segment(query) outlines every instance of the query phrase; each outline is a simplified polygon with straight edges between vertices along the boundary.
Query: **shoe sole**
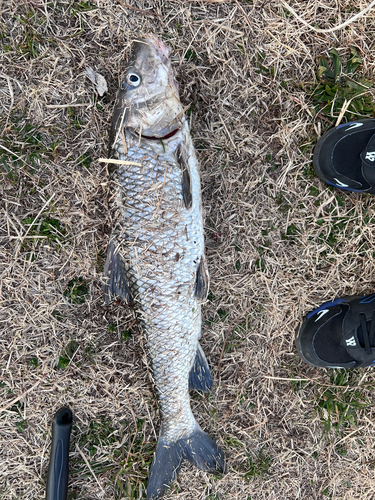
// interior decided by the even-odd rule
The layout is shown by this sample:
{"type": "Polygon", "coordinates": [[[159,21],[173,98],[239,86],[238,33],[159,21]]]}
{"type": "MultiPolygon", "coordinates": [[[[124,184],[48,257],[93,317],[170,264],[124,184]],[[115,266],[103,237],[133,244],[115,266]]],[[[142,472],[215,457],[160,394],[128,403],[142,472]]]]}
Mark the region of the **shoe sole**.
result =
{"type": "Polygon", "coordinates": [[[297,326],[296,330],[295,331],[295,344],[297,351],[299,355],[303,361],[311,366],[317,367],[318,368],[322,368],[312,363],[308,360],[307,360],[302,351],[300,340],[300,335],[307,321],[307,315],[303,316],[303,321],[301,327],[297,326]]]}
{"type": "Polygon", "coordinates": [[[326,178],[322,172],[320,168],[318,160],[321,150],[325,143],[327,138],[328,138],[336,132],[336,127],[334,127],[334,128],[324,134],[318,142],[314,149],[313,160],[313,166],[315,171],[319,178],[327,184],[331,185],[331,184],[326,178]]]}

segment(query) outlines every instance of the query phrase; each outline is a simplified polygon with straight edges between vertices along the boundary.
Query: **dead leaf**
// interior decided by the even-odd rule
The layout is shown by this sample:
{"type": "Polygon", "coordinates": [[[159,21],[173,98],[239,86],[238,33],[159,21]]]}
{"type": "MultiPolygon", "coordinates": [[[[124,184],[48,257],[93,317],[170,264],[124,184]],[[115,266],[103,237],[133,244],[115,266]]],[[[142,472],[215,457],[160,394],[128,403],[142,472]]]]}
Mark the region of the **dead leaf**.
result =
{"type": "Polygon", "coordinates": [[[96,72],[90,67],[86,67],[86,71],[88,76],[92,82],[96,85],[96,89],[99,95],[103,97],[104,93],[108,91],[108,87],[105,78],[100,74],[96,72]]]}

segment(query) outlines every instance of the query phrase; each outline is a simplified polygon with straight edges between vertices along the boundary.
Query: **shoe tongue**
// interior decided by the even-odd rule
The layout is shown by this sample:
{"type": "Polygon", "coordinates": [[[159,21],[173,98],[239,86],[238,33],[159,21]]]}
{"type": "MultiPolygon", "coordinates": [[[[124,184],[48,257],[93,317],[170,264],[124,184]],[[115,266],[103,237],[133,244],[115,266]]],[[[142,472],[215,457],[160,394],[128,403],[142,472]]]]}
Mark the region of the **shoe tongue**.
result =
{"type": "MultiPolygon", "coordinates": [[[[357,330],[357,335],[358,341],[361,346],[361,347],[365,348],[365,344],[363,332],[361,324],[357,330]]],[[[371,325],[371,321],[366,321],[368,332],[365,334],[368,335],[370,334],[368,333],[371,325]]],[[[371,348],[375,348],[374,342],[373,341],[372,346],[370,342],[370,344],[371,348]]],[[[370,341],[371,343],[371,338],[370,341]]]]}
{"type": "MultiPolygon", "coordinates": [[[[354,309],[347,303],[347,310],[343,320],[343,325],[342,332],[343,332],[341,344],[346,347],[356,347],[356,348],[360,347],[360,342],[358,336],[358,315],[354,309]]],[[[362,339],[363,341],[363,334],[362,339]]]]}
{"type": "Polygon", "coordinates": [[[360,345],[360,346],[364,348],[365,346],[363,333],[362,326],[359,326],[357,331],[357,335],[358,341],[360,345]]]}
{"type": "Polygon", "coordinates": [[[365,150],[360,155],[362,162],[362,174],[364,178],[368,181],[371,186],[375,186],[375,133],[370,139],[367,145],[365,150]]]}

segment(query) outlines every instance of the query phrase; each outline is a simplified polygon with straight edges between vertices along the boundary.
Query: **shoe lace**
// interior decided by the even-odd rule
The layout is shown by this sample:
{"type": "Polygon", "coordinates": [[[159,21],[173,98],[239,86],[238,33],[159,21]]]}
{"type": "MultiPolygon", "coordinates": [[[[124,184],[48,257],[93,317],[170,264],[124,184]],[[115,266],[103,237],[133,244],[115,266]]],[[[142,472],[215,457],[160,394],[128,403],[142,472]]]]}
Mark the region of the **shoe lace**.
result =
{"type": "Polygon", "coordinates": [[[375,335],[375,311],[374,311],[370,322],[366,322],[366,315],[360,312],[360,322],[362,329],[363,340],[366,354],[371,355],[372,353],[372,347],[375,347],[374,343],[375,335]]]}

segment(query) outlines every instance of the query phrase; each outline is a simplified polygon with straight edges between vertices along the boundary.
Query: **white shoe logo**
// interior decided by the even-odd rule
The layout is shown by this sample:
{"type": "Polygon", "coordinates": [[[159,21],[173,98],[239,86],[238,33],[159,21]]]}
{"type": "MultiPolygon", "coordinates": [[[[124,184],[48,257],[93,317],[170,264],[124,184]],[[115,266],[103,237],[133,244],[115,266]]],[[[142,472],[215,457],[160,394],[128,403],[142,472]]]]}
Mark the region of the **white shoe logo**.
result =
{"type": "Polygon", "coordinates": [[[354,336],[349,339],[347,340],[346,341],[347,346],[351,346],[355,347],[356,345],[356,341],[354,337],[354,336]]]}
{"type": "Polygon", "coordinates": [[[366,159],[372,162],[374,162],[375,158],[375,151],[373,152],[367,152],[365,158],[366,159]]]}
{"type": "Polygon", "coordinates": [[[325,314],[329,312],[329,309],[327,309],[320,311],[318,314],[318,316],[316,320],[314,321],[316,322],[320,320],[325,314]]]}
{"type": "Polygon", "coordinates": [[[364,124],[362,123],[360,123],[356,122],[358,123],[353,123],[350,127],[345,130],[346,132],[353,129],[360,127],[364,124]]]}
{"type": "Polygon", "coordinates": [[[339,179],[334,178],[334,179],[336,182],[338,186],[343,187],[348,187],[348,185],[343,183],[338,180],[339,179]]]}

